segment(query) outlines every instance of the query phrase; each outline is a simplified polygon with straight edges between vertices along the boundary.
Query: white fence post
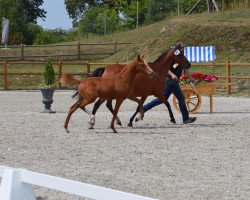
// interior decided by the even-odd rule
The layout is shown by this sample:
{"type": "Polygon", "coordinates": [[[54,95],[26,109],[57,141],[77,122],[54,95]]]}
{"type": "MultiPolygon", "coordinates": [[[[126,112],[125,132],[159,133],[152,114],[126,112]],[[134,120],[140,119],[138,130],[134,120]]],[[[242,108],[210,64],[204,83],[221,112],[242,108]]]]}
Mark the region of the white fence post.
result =
{"type": "Polygon", "coordinates": [[[157,200],[152,198],[124,192],[117,190],[111,189],[89,184],[78,182],[71,180],[39,173],[34,172],[23,169],[17,169],[0,165],[0,178],[2,177],[0,188],[0,200],[36,200],[35,194],[33,189],[33,185],[35,185],[52,189],[59,191],[68,193],[92,199],[101,200],[157,200]]]}
{"type": "Polygon", "coordinates": [[[32,185],[25,183],[21,182],[21,175],[20,170],[17,170],[5,169],[0,187],[0,199],[3,200],[36,200],[35,194],[33,189],[32,185]]]}

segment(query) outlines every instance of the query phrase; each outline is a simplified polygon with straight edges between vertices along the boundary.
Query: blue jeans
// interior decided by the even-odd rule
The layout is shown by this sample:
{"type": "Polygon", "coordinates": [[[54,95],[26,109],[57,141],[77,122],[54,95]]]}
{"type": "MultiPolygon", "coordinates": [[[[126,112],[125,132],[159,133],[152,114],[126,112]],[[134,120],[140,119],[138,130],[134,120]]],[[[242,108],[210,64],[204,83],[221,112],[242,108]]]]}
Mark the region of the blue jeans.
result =
{"type": "MultiPolygon", "coordinates": [[[[169,77],[166,78],[166,84],[163,93],[167,100],[172,93],[173,93],[177,99],[179,103],[179,107],[182,114],[183,121],[187,120],[189,118],[189,114],[186,106],[185,99],[184,95],[179,84],[178,80],[173,80],[169,77]]],[[[148,103],[144,105],[144,112],[145,112],[158,105],[162,103],[158,98],[155,98],[155,99],[148,103]]]]}

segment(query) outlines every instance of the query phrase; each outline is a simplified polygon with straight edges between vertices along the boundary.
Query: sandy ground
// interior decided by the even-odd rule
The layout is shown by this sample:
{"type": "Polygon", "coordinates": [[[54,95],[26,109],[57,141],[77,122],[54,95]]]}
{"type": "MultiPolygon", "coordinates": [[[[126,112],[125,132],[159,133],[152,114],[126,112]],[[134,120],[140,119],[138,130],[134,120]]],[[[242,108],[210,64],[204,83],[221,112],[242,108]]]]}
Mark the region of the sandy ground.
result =
{"type": "MultiPolygon", "coordinates": [[[[224,199],[241,200],[250,198],[250,98],[214,97],[214,114],[209,114],[209,101],[208,97],[203,97],[203,103],[198,113],[194,114],[199,119],[193,124],[183,126],[180,113],[174,110],[177,124],[171,124],[165,107],[161,105],[146,113],[143,121],[134,123],[134,128],[127,127],[128,120],[136,106],[133,102],[126,100],[122,106],[119,115],[124,125],[123,127],[117,127],[118,134],[114,134],[109,127],[111,115],[103,104],[97,114],[95,130],[88,130],[88,116],[80,110],[73,115],[69,125],[70,134],[65,132],[63,125],[68,109],[74,102],[70,97],[72,91],[56,91],[54,95],[54,101],[52,108],[57,114],[46,114],[40,113],[43,109],[41,92],[37,91],[1,91],[0,99],[0,165],[22,168],[37,172],[70,179],[164,200],[187,199],[209,199],[214,200],[224,199]]],[[[85,199],[76,196],[40,187],[34,187],[38,200],[66,200],[85,199]]]]}

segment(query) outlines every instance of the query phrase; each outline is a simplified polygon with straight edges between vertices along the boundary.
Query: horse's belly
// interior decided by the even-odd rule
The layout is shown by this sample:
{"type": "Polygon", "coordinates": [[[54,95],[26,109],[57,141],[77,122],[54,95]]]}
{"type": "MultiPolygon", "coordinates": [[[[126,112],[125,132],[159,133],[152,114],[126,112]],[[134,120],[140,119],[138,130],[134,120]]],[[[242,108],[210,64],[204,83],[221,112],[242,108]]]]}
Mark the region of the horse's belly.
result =
{"type": "Polygon", "coordinates": [[[125,98],[124,99],[128,97],[126,96],[130,96],[129,95],[127,91],[122,92],[114,90],[107,90],[109,91],[104,90],[100,90],[99,92],[98,90],[98,97],[103,99],[110,100],[121,98],[125,98]]]}
{"type": "Polygon", "coordinates": [[[145,84],[136,84],[133,91],[133,95],[137,96],[137,97],[152,95],[152,93],[153,89],[151,85],[145,84]]]}

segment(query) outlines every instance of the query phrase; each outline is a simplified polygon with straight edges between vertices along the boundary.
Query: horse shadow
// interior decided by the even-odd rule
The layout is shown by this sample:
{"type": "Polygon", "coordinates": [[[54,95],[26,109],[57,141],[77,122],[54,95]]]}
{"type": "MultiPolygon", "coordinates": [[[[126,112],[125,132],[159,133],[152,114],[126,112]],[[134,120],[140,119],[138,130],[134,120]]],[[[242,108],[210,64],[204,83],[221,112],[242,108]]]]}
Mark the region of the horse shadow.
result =
{"type": "Polygon", "coordinates": [[[221,111],[223,112],[219,111],[217,112],[211,112],[213,113],[207,112],[197,112],[194,114],[250,114],[250,111],[221,111]]]}
{"type": "MultiPolygon", "coordinates": [[[[227,127],[231,127],[235,126],[234,124],[220,123],[209,124],[201,123],[194,123],[192,124],[176,124],[163,126],[163,125],[158,126],[156,125],[152,125],[140,126],[130,127],[124,126],[117,128],[118,132],[118,135],[127,134],[133,134],[152,135],[159,135],[166,134],[166,133],[170,135],[178,134],[178,132],[176,133],[177,132],[166,131],[168,130],[175,129],[173,130],[180,129],[184,129],[189,126],[189,127],[196,128],[210,128],[227,127]]],[[[93,132],[97,134],[105,134],[112,133],[112,129],[111,131],[109,127],[105,128],[98,127],[98,128],[93,129],[93,132]]]]}

